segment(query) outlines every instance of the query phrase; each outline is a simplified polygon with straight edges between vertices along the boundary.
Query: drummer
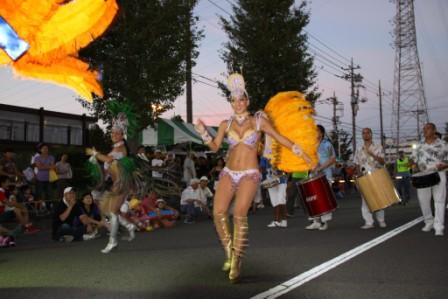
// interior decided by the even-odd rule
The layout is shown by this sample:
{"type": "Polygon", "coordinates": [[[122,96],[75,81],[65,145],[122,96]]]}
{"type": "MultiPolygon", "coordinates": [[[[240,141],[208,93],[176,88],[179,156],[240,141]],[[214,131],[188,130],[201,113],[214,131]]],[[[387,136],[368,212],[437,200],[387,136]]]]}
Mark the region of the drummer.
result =
{"type": "MultiPolygon", "coordinates": [[[[327,137],[325,133],[325,128],[321,125],[317,125],[318,131],[318,137],[320,144],[318,150],[319,162],[317,166],[313,171],[313,173],[324,173],[329,183],[331,184],[333,180],[333,171],[336,160],[335,152],[333,146],[330,141],[327,137]]],[[[332,218],[332,214],[331,212],[321,216],[312,218],[313,222],[309,225],[304,228],[310,230],[320,230],[322,231],[328,229],[328,223],[332,218]]]]}
{"type": "MultiPolygon", "coordinates": [[[[361,148],[357,148],[354,157],[354,162],[357,167],[357,174],[362,175],[373,170],[382,168],[385,164],[383,147],[379,144],[374,144],[372,140],[372,130],[369,128],[363,128],[362,132],[362,136],[364,144],[361,148]]],[[[365,224],[360,229],[370,229],[374,227],[374,221],[372,213],[369,209],[365,200],[361,194],[362,204],[361,209],[363,220],[364,218],[365,224]]],[[[386,227],[385,216],[384,210],[375,211],[375,215],[379,225],[382,229],[386,227]]]]}
{"type": "Polygon", "coordinates": [[[436,126],[432,123],[427,123],[423,128],[424,140],[415,146],[413,149],[411,157],[413,164],[413,169],[423,172],[433,172],[438,171],[440,178],[440,182],[432,187],[417,189],[417,194],[421,210],[424,218],[425,224],[421,231],[428,232],[432,229],[435,229],[435,236],[444,236],[444,224],[446,193],[446,175],[445,171],[448,167],[447,161],[448,159],[448,144],[442,139],[436,137],[436,126]],[[434,199],[434,208],[435,212],[433,216],[431,208],[431,195],[434,199]]]}

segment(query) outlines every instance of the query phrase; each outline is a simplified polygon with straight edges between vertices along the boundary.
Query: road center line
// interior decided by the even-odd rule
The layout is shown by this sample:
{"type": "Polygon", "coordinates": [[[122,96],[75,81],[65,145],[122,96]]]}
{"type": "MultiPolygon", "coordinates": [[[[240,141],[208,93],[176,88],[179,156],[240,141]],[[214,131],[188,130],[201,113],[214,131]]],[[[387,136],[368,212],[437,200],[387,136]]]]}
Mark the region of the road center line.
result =
{"type": "Polygon", "coordinates": [[[297,276],[266,291],[251,297],[251,299],[273,299],[287,293],[313,279],[327,272],[345,262],[382,243],[404,231],[423,221],[423,217],[420,217],[388,232],[366,243],[360,245],[330,260],[307,271],[298,275],[297,276]]]}

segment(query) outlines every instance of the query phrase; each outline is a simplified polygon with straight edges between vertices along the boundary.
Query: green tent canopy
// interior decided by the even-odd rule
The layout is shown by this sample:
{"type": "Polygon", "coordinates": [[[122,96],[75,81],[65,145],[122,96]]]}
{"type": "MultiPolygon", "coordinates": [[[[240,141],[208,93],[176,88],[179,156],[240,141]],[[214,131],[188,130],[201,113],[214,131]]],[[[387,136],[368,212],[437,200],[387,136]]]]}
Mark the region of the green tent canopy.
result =
{"type": "MultiPolygon", "coordinates": [[[[201,137],[195,130],[193,124],[170,120],[168,119],[158,118],[155,128],[149,127],[145,129],[142,133],[142,144],[146,146],[171,145],[182,143],[187,143],[189,142],[199,144],[203,144],[201,137]]],[[[217,127],[207,126],[207,131],[214,137],[217,133],[217,127]]]]}

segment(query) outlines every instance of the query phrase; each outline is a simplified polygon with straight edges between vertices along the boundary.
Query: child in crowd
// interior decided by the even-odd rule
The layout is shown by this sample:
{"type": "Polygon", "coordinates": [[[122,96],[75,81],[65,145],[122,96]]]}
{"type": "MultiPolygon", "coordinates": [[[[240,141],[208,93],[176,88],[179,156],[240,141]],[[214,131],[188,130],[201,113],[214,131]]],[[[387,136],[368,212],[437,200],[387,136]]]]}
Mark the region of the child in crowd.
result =
{"type": "Polygon", "coordinates": [[[0,223],[7,221],[16,220],[20,224],[15,231],[20,231],[24,229],[26,233],[35,233],[39,231],[39,229],[35,228],[29,220],[29,216],[27,208],[22,204],[18,203],[16,196],[10,192],[10,182],[8,177],[4,176],[0,176],[0,223]]]}
{"type": "Polygon", "coordinates": [[[40,216],[38,215],[44,216],[49,214],[50,213],[47,209],[44,201],[42,200],[37,200],[33,193],[32,192],[31,186],[27,185],[23,185],[25,186],[20,187],[18,191],[17,196],[18,202],[19,202],[27,206],[33,211],[34,211],[36,216],[40,216]]]}
{"type": "Polygon", "coordinates": [[[120,210],[120,217],[131,223],[136,226],[139,231],[152,231],[152,227],[150,224],[150,219],[146,214],[146,210],[143,206],[140,200],[132,196],[129,201],[124,202],[120,210]]]}
{"type": "Polygon", "coordinates": [[[176,220],[179,216],[179,212],[173,208],[167,205],[166,201],[163,199],[156,199],[156,208],[147,214],[151,217],[151,221],[153,224],[154,228],[171,228],[175,226],[176,220]]]}

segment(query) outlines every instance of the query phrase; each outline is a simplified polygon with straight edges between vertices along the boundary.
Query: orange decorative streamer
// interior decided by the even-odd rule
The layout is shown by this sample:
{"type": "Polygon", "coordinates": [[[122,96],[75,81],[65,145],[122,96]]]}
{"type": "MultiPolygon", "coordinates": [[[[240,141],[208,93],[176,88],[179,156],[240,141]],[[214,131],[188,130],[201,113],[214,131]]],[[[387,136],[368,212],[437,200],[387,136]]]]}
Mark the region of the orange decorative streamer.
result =
{"type": "Polygon", "coordinates": [[[272,142],[272,157],[271,164],[282,171],[291,172],[305,171],[310,170],[316,166],[318,162],[317,150],[319,145],[317,128],[314,120],[312,116],[314,109],[301,93],[294,91],[282,92],[277,94],[269,100],[264,109],[277,131],[301,147],[304,152],[311,158],[311,164],[307,164],[303,158],[297,156],[289,149],[281,145],[273,139],[272,142]]]}
{"type": "Polygon", "coordinates": [[[64,85],[73,89],[86,100],[92,101],[92,93],[103,97],[103,91],[97,79],[98,73],[89,69],[89,65],[78,58],[78,51],[86,46],[103,33],[109,27],[117,12],[118,8],[116,0],[0,0],[0,14],[16,32],[20,37],[28,43],[30,47],[27,52],[16,61],[11,60],[4,51],[0,51],[0,65],[11,65],[16,75],[37,79],[51,81],[64,85]]]}

